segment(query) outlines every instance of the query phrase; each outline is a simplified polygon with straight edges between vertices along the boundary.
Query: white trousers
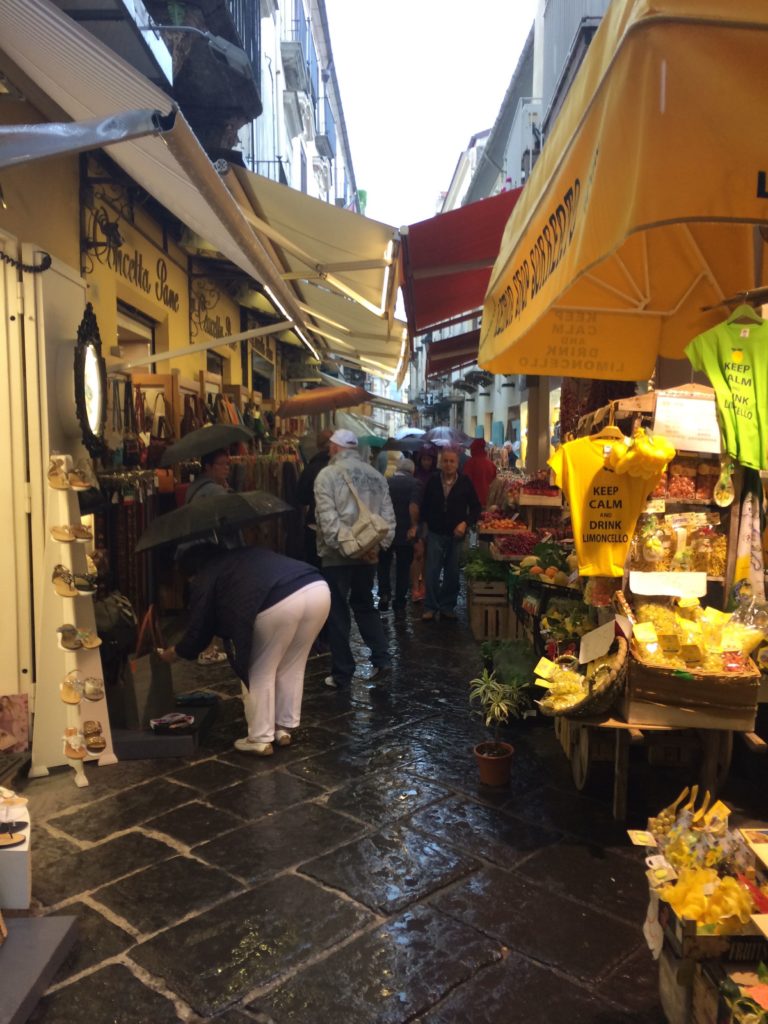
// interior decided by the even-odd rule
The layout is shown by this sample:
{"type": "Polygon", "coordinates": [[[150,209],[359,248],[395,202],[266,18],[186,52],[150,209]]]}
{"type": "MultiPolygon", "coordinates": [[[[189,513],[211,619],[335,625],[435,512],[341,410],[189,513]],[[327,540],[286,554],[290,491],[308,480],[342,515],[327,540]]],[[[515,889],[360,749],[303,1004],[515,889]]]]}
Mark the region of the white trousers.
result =
{"type": "Polygon", "coordinates": [[[291,729],[299,725],[306,664],[312,644],[327,618],[330,608],[330,591],[325,581],[316,581],[255,616],[248,689],[243,688],[243,697],[249,737],[253,742],[268,743],[273,742],[275,726],[291,729]]]}

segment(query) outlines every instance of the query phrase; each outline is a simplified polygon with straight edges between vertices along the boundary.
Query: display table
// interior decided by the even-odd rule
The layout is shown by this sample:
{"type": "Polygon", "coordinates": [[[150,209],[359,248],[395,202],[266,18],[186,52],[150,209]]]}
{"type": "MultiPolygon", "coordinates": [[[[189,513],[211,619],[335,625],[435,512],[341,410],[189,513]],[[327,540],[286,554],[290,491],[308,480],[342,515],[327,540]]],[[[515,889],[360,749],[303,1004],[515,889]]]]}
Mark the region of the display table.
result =
{"type": "MultiPolygon", "coordinates": [[[[564,716],[555,717],[555,733],[569,760],[575,785],[581,792],[588,783],[592,766],[596,762],[612,763],[614,772],[613,787],[613,817],[618,820],[625,820],[627,807],[629,747],[646,744],[649,763],[653,765],[679,766],[686,763],[696,754],[701,754],[700,784],[702,791],[708,791],[714,796],[723,785],[730,769],[734,731],[694,727],[687,729],[658,724],[629,724],[619,718],[606,715],[593,718],[570,719],[564,716]]],[[[753,732],[742,733],[751,751],[766,754],[768,745],[753,732]]]]}
{"type": "Polygon", "coordinates": [[[25,840],[22,844],[1,850],[0,867],[0,908],[11,910],[25,910],[29,908],[31,900],[31,827],[28,806],[8,808],[9,820],[24,821],[28,824],[24,832],[25,840]]]}

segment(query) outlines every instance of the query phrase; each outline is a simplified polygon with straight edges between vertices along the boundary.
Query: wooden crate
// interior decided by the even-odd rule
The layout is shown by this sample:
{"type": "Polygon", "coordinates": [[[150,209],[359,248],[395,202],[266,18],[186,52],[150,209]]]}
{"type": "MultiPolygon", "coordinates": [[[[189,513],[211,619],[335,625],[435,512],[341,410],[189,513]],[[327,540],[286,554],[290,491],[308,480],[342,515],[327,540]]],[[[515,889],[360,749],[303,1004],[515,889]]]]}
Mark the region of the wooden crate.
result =
{"type": "Polygon", "coordinates": [[[631,656],[622,701],[621,713],[626,722],[633,725],[665,725],[675,728],[693,728],[747,731],[754,730],[760,676],[757,670],[747,675],[720,676],[689,673],[677,673],[650,667],[631,656]]]}
{"type": "Polygon", "coordinates": [[[482,598],[506,599],[507,595],[507,584],[503,581],[487,581],[471,580],[469,583],[469,595],[471,599],[482,598]]]}
{"type": "Polygon", "coordinates": [[[474,598],[471,603],[469,610],[470,627],[475,639],[479,641],[505,638],[507,634],[510,608],[506,599],[474,598]]]}
{"type": "Polygon", "coordinates": [[[668,1024],[689,1024],[690,1020],[691,1000],[691,984],[684,960],[679,957],[665,944],[658,961],[659,969],[659,998],[668,1024]]]}
{"type": "Polygon", "coordinates": [[[755,925],[751,923],[744,926],[743,932],[731,935],[698,934],[695,920],[680,919],[668,903],[660,900],[659,909],[659,921],[664,931],[665,947],[669,948],[675,956],[694,961],[718,960],[744,964],[765,961],[768,956],[768,941],[755,925]]]}
{"type": "Polygon", "coordinates": [[[705,970],[703,963],[699,962],[696,966],[692,989],[691,1016],[690,1014],[691,1024],[718,1024],[719,987],[711,975],[710,971],[705,970]]]}

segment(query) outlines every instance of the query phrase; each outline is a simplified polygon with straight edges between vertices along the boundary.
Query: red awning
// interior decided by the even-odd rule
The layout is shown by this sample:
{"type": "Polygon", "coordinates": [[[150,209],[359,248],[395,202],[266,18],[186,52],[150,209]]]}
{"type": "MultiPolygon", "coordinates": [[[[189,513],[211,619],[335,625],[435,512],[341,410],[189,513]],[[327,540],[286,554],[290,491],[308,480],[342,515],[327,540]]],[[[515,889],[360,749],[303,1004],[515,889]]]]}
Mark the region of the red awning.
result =
{"type": "Polygon", "coordinates": [[[438,215],[430,219],[411,225],[403,236],[402,286],[409,330],[412,336],[444,322],[481,309],[494,262],[498,255],[505,225],[522,189],[514,189],[438,215]]]}
{"type": "Polygon", "coordinates": [[[426,376],[430,377],[448,373],[474,363],[477,358],[479,345],[480,329],[471,331],[429,344],[427,355],[426,376]]]}

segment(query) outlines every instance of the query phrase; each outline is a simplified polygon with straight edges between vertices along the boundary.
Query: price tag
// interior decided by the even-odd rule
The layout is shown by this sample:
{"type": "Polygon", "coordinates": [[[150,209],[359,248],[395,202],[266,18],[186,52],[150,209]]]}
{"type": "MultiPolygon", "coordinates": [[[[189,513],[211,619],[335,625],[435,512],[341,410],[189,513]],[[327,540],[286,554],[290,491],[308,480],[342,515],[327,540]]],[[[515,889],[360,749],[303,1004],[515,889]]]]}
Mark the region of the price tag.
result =
{"type": "Polygon", "coordinates": [[[542,657],[534,669],[536,675],[546,680],[550,679],[556,670],[557,666],[551,661],[545,657],[542,657]]]}
{"type": "Polygon", "coordinates": [[[579,659],[581,665],[590,662],[607,654],[615,638],[615,621],[612,620],[582,636],[580,644],[579,659]]]}
{"type": "Polygon", "coordinates": [[[657,633],[653,623],[648,622],[644,623],[638,623],[634,626],[633,633],[635,639],[642,643],[658,643],[658,638],[657,633]]]}
{"type": "Polygon", "coordinates": [[[627,830],[627,833],[633,845],[644,847],[657,847],[657,842],[653,835],[650,831],[642,830],[627,830]]]}

